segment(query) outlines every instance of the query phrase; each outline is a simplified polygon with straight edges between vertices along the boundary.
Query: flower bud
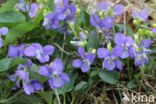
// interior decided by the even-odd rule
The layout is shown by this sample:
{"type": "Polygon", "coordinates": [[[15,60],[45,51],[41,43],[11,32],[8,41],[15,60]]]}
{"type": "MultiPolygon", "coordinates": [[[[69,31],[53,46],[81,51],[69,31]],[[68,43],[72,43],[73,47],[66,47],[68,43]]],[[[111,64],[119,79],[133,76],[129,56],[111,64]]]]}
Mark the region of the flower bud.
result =
{"type": "Polygon", "coordinates": [[[82,10],[78,7],[76,10],[76,14],[77,16],[80,12],[82,10]]]}
{"type": "Polygon", "coordinates": [[[136,40],[140,39],[139,38],[138,34],[134,34],[134,39],[136,40]]]}
{"type": "Polygon", "coordinates": [[[138,31],[140,33],[142,33],[142,29],[139,28],[138,31]]]}
{"type": "Polygon", "coordinates": [[[43,14],[44,16],[48,14],[49,12],[46,8],[43,10],[43,14]]]}
{"type": "Polygon", "coordinates": [[[83,47],[87,45],[87,42],[85,41],[80,41],[79,40],[78,45],[83,47]]]}
{"type": "Polygon", "coordinates": [[[152,27],[156,27],[156,23],[152,23],[152,27]]]}
{"type": "Polygon", "coordinates": [[[103,15],[103,11],[99,10],[97,11],[99,16],[102,17],[103,15]]]}
{"type": "Polygon", "coordinates": [[[91,52],[95,54],[96,54],[96,49],[92,49],[91,52]]]}
{"type": "Polygon", "coordinates": [[[108,42],[107,47],[107,48],[110,52],[112,50],[111,43],[112,42],[108,42]]]}
{"type": "Polygon", "coordinates": [[[149,31],[149,35],[153,37],[154,35],[155,34],[151,31],[149,31]]]}
{"type": "Polygon", "coordinates": [[[136,18],[133,20],[133,24],[136,25],[140,24],[141,22],[142,21],[138,18],[136,18]]]}

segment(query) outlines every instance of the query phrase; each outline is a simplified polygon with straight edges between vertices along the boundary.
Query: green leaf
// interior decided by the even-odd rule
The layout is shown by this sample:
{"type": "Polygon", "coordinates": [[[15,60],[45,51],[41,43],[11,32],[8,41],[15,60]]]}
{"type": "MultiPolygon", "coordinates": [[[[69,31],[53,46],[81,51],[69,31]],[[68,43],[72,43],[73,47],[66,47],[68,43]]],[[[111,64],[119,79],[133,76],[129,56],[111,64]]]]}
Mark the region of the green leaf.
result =
{"type": "Polygon", "coordinates": [[[24,95],[17,98],[17,100],[12,104],[41,104],[41,101],[39,97],[32,95],[24,95]]]}
{"type": "Polygon", "coordinates": [[[124,26],[121,24],[115,24],[115,30],[116,32],[120,32],[123,33],[124,31],[124,26]]]}
{"type": "Polygon", "coordinates": [[[146,65],[147,70],[149,69],[153,69],[152,68],[154,64],[152,57],[149,55],[148,54],[148,59],[149,59],[148,63],[146,65]]]}
{"type": "Polygon", "coordinates": [[[69,70],[66,72],[70,78],[70,82],[65,83],[65,85],[60,88],[57,89],[58,93],[59,94],[63,94],[63,93],[72,91],[74,87],[75,81],[78,76],[78,75],[77,71],[73,70],[69,70]]]}
{"type": "Polygon", "coordinates": [[[98,43],[96,34],[89,33],[88,35],[89,37],[88,36],[89,41],[88,39],[87,49],[88,51],[92,48],[97,49],[98,47],[98,43]]]}
{"type": "Polygon", "coordinates": [[[79,90],[84,87],[87,83],[88,82],[82,81],[80,83],[76,85],[74,90],[76,91],[79,90]]]}
{"type": "Polygon", "coordinates": [[[129,24],[127,24],[126,29],[126,35],[132,35],[133,33],[133,31],[129,24]]]}
{"type": "Polygon", "coordinates": [[[49,10],[54,10],[54,5],[53,7],[54,3],[54,0],[47,0],[46,5],[51,9],[49,10]]]}
{"type": "Polygon", "coordinates": [[[30,71],[30,73],[29,74],[31,79],[35,79],[43,83],[47,81],[49,78],[49,77],[39,74],[38,72],[30,71]]]}
{"type": "MultiPolygon", "coordinates": [[[[124,25],[122,24],[115,24],[115,30],[116,32],[120,32],[123,33],[124,31],[124,25]]],[[[132,35],[133,33],[133,31],[129,24],[127,24],[126,27],[126,35],[132,35]]]]}
{"type": "Polygon", "coordinates": [[[133,88],[137,87],[137,85],[135,81],[133,80],[127,83],[128,88],[133,88]]]}
{"type": "Polygon", "coordinates": [[[53,92],[51,91],[49,92],[39,92],[38,94],[45,100],[47,104],[52,104],[52,99],[53,101],[52,97],[53,99],[53,92]]]}
{"type": "Polygon", "coordinates": [[[12,9],[16,4],[18,1],[19,0],[6,0],[8,1],[4,4],[2,6],[0,9],[0,13],[12,10],[12,9]]]}
{"type": "Polygon", "coordinates": [[[93,70],[90,74],[90,77],[95,77],[93,76],[99,75],[97,74],[101,71],[97,70],[93,70]]]}
{"type": "Polygon", "coordinates": [[[20,58],[7,58],[0,60],[0,72],[6,71],[11,68],[18,65],[18,64],[26,62],[24,59],[20,58]]]}
{"type": "Polygon", "coordinates": [[[149,48],[153,51],[149,52],[152,54],[156,53],[156,46],[152,46],[149,48]]]}
{"type": "Polygon", "coordinates": [[[24,22],[26,23],[22,23],[11,28],[8,33],[6,37],[7,44],[8,43],[12,43],[17,40],[18,36],[22,37],[24,34],[32,30],[36,27],[36,25],[33,21],[32,23],[30,22],[24,22]]]}
{"type": "Polygon", "coordinates": [[[80,12],[80,13],[77,18],[76,21],[75,26],[77,26],[84,22],[85,18],[84,20],[85,16],[85,11],[87,10],[88,6],[88,4],[84,6],[80,12]]]}
{"type": "Polygon", "coordinates": [[[112,70],[114,71],[110,71],[104,70],[102,71],[98,74],[101,79],[106,82],[112,84],[116,84],[118,81],[120,77],[119,73],[115,72],[117,71],[112,70]]]}
{"type": "Polygon", "coordinates": [[[25,17],[21,12],[13,11],[9,11],[1,13],[0,14],[0,23],[14,23],[17,22],[15,23],[20,22],[25,22],[26,18],[25,17]]]}
{"type": "Polygon", "coordinates": [[[34,72],[38,72],[38,66],[36,64],[32,64],[32,67],[29,69],[34,72]]]}
{"type": "Polygon", "coordinates": [[[83,85],[85,86],[81,88],[80,91],[82,93],[87,94],[92,85],[93,81],[93,78],[89,78],[89,79],[86,85],[83,85]]]}

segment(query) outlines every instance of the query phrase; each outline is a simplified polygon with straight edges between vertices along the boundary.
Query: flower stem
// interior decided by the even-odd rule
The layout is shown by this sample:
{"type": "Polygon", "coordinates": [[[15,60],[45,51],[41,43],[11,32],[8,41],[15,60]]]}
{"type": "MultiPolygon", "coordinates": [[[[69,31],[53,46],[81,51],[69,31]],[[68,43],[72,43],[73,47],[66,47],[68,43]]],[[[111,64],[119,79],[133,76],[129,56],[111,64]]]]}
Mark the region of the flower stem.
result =
{"type": "Polygon", "coordinates": [[[22,90],[18,92],[13,96],[7,99],[0,99],[0,103],[5,103],[15,98],[20,95],[25,91],[23,90],[22,90]]]}
{"type": "Polygon", "coordinates": [[[55,88],[55,91],[58,102],[58,104],[61,104],[59,96],[57,90],[57,88],[55,88]]]}
{"type": "MultiPolygon", "coordinates": [[[[62,45],[64,51],[65,42],[66,36],[66,32],[64,35],[63,43],[63,47],[62,45]]],[[[61,54],[61,60],[63,57],[63,50],[61,54]]]]}
{"type": "Polygon", "coordinates": [[[74,34],[77,38],[78,36],[74,29],[70,23],[68,23],[70,27],[74,33],[74,34]]]}
{"type": "Polygon", "coordinates": [[[64,103],[65,104],[66,104],[66,98],[65,93],[63,93],[64,103]]]}
{"type": "Polygon", "coordinates": [[[131,72],[129,63],[129,59],[127,59],[127,63],[128,71],[129,80],[131,80],[131,72]]]}

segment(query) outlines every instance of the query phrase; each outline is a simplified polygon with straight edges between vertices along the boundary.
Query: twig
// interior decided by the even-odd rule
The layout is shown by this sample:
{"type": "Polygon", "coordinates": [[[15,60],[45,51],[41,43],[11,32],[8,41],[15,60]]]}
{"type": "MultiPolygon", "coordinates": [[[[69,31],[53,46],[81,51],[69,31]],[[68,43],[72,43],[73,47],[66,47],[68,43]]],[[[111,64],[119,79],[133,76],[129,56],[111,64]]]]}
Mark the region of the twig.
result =
{"type": "Polygon", "coordinates": [[[73,56],[73,53],[70,53],[64,50],[59,44],[55,43],[54,44],[55,46],[59,48],[62,52],[68,55],[73,56]]]}
{"type": "Polygon", "coordinates": [[[114,93],[112,92],[113,93],[113,97],[115,101],[115,104],[118,104],[118,102],[116,98],[114,93]]]}
{"type": "Polygon", "coordinates": [[[127,29],[126,24],[127,26],[126,19],[126,9],[124,12],[124,33],[126,36],[126,31],[127,29]]]}

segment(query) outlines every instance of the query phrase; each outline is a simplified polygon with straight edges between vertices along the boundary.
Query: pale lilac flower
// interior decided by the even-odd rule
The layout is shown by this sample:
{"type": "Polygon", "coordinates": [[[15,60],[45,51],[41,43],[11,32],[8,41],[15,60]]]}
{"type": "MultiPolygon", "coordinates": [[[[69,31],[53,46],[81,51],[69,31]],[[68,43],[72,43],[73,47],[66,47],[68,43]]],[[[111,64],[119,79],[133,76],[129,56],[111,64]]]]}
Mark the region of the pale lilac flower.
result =
{"type": "Polygon", "coordinates": [[[79,55],[83,58],[81,59],[75,59],[72,64],[72,66],[77,67],[75,68],[79,68],[80,67],[82,72],[87,72],[90,68],[90,67],[93,62],[95,58],[95,54],[93,53],[89,53],[85,54],[85,51],[83,47],[79,46],[78,49],[79,55]]]}
{"type": "Polygon", "coordinates": [[[71,43],[71,44],[75,46],[84,46],[82,45],[87,43],[86,39],[87,41],[87,37],[85,33],[84,32],[80,32],[79,36],[80,38],[69,42],[71,43]]]}
{"type": "Polygon", "coordinates": [[[149,13],[147,9],[143,9],[140,11],[133,10],[132,13],[133,18],[138,18],[142,20],[142,21],[146,21],[148,19],[149,15],[149,13]]]}
{"type": "Polygon", "coordinates": [[[70,80],[67,74],[63,72],[64,65],[62,61],[58,58],[56,58],[50,65],[50,66],[48,65],[40,66],[39,71],[39,73],[43,75],[48,76],[50,77],[48,81],[51,88],[53,90],[55,87],[58,88],[64,85],[65,83],[70,81],[70,80]]]}
{"type": "Polygon", "coordinates": [[[39,91],[43,86],[43,84],[37,80],[35,79],[29,79],[29,76],[27,72],[23,70],[17,70],[17,72],[23,80],[25,82],[24,87],[24,89],[25,93],[29,95],[35,92],[35,90],[39,91]]]}
{"type": "Polygon", "coordinates": [[[34,57],[35,55],[37,59],[42,63],[48,62],[50,58],[49,56],[54,53],[55,48],[53,47],[55,46],[49,45],[45,45],[47,46],[43,47],[38,43],[32,43],[32,44],[24,49],[24,54],[29,57],[34,57]]]}
{"type": "Polygon", "coordinates": [[[106,69],[111,71],[112,70],[116,67],[120,70],[122,69],[122,62],[117,58],[122,56],[120,55],[122,55],[124,50],[123,49],[121,46],[117,46],[113,48],[111,52],[107,49],[105,48],[98,48],[97,53],[98,57],[100,58],[104,58],[103,64],[102,65],[103,69],[106,68],[106,69]]]}
{"type": "Polygon", "coordinates": [[[121,58],[125,59],[126,58],[130,56],[129,53],[129,49],[134,43],[134,41],[132,37],[130,36],[125,36],[124,34],[120,33],[116,33],[114,37],[114,41],[116,44],[117,45],[122,46],[123,50],[124,50],[123,55],[122,53],[121,58]]]}

